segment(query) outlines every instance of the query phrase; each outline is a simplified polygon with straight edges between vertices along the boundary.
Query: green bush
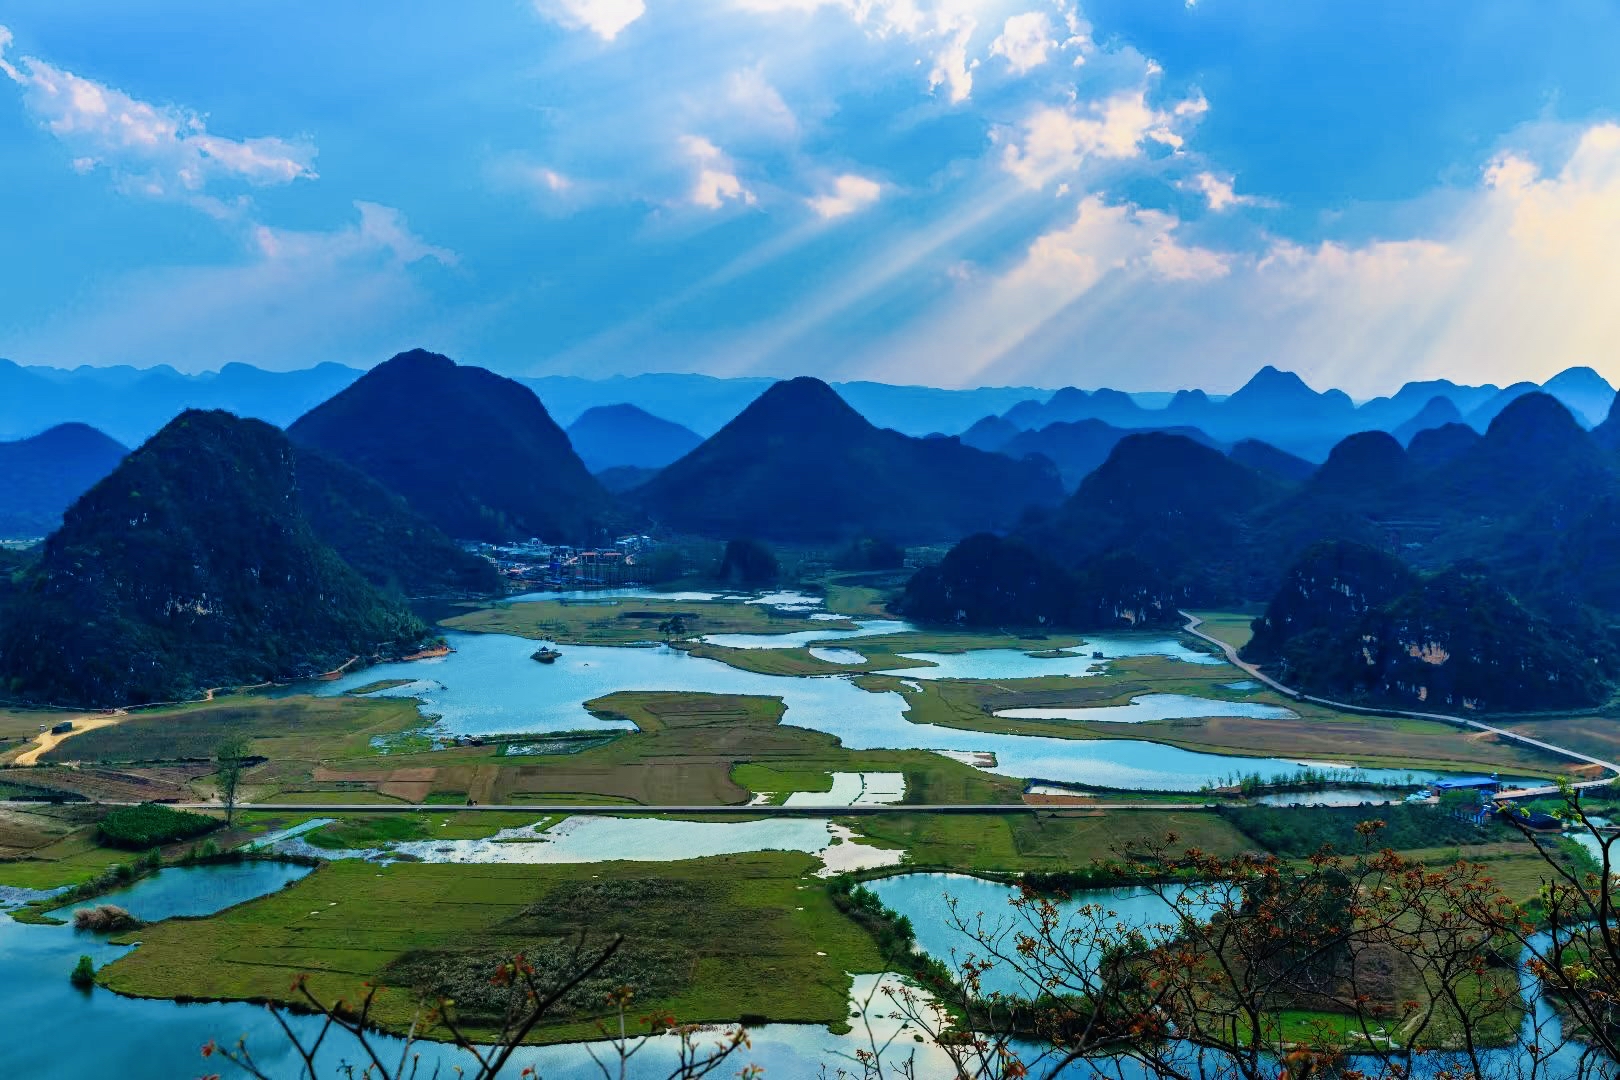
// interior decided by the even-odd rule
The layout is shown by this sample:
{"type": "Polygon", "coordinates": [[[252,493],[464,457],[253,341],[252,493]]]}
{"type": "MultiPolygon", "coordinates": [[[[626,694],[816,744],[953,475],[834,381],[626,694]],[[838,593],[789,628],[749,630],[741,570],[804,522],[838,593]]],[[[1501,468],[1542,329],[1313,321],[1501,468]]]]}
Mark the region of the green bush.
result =
{"type": "Polygon", "coordinates": [[[70,980],[74,986],[87,990],[95,984],[95,967],[90,955],[81,955],[70,975],[70,980]]]}
{"type": "Polygon", "coordinates": [[[221,823],[216,819],[202,814],[179,810],[156,804],[147,803],[131,807],[123,807],[110,812],[99,824],[99,837],[104,844],[124,849],[141,851],[178,841],[196,838],[219,827],[221,823]]]}

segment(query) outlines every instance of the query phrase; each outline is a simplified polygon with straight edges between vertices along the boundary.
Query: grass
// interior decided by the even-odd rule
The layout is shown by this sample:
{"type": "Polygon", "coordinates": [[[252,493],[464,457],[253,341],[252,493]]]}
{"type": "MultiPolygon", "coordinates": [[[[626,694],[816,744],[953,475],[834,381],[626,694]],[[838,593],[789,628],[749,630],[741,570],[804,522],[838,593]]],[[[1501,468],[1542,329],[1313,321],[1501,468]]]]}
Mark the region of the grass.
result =
{"type": "Polygon", "coordinates": [[[1254,849],[1252,841],[1213,812],[1148,810],[1105,813],[1064,810],[1050,813],[986,814],[889,814],[862,818],[852,823],[863,835],[886,846],[902,846],[908,851],[907,866],[974,871],[1064,871],[1115,857],[1116,849],[1137,847],[1175,835],[1179,846],[1227,856],[1254,849]]]}
{"type": "Polygon", "coordinates": [[[1620,721],[1606,710],[1598,713],[1589,712],[1492,718],[1492,723],[1510,730],[1559,745],[1608,761],[1620,761],[1620,721]]]}
{"type": "Polygon", "coordinates": [[[659,626],[679,614],[687,626],[682,638],[723,633],[766,634],[795,632],[810,629],[854,629],[854,623],[829,621],[812,622],[803,615],[780,612],[766,605],[729,601],[674,601],[640,597],[597,604],[565,604],[554,601],[529,601],[484,608],[444,620],[441,625],[466,632],[497,633],[553,641],[563,645],[627,645],[663,639],[659,626]]]}
{"type": "MultiPolygon", "coordinates": [[[[786,1021],[842,1026],[847,1015],[850,973],[881,971],[882,960],[867,934],[837,911],[823,885],[805,876],[816,863],[799,853],[760,853],[658,865],[654,878],[646,865],[619,863],[537,866],[333,863],[278,893],[201,920],[172,920],[143,928],[140,947],[100,971],[105,986],[135,996],[288,1000],[292,974],[308,972],[312,989],[328,997],[353,996],[367,980],[384,982],[375,1016],[396,1029],[411,1022],[417,997],[407,986],[387,984],[406,956],[464,968],[498,955],[538,955],[583,928],[598,936],[621,931],[633,945],[658,947],[659,989],[636,997],[632,1016],[667,1010],[683,1021],[731,1021],[746,1013],[786,1021]],[[645,897],[642,903],[603,904],[618,893],[645,897]],[[661,893],[680,901],[673,910],[661,893]]],[[[591,1037],[599,1010],[583,1009],[570,1020],[540,1027],[536,1040],[552,1042],[591,1037]]]]}
{"type": "Polygon", "coordinates": [[[0,809],[0,884],[40,890],[92,880],[114,864],[130,860],[131,854],[101,846],[97,840],[97,826],[106,809],[100,807],[72,804],[56,807],[0,809]]]}
{"type": "Polygon", "coordinates": [[[822,793],[831,791],[834,782],[830,773],[814,769],[781,768],[755,764],[739,764],[732,769],[732,779],[740,786],[755,794],[769,792],[784,796],[796,792],[813,792],[822,793]]]}
{"type": "Polygon", "coordinates": [[[45,756],[47,761],[69,760],[115,764],[210,760],[223,740],[237,736],[247,739],[252,753],[282,762],[375,756],[371,738],[402,732],[422,725],[415,701],[407,699],[299,696],[275,697],[251,694],[136,714],[116,726],[79,734],[45,756]]]}
{"type": "Polygon", "coordinates": [[[1204,620],[1199,629],[1214,638],[1241,650],[1252,637],[1252,621],[1263,612],[1257,609],[1241,612],[1217,611],[1195,611],[1190,613],[1204,620]]]}
{"type": "Polygon", "coordinates": [[[892,590],[863,585],[829,583],[825,589],[825,606],[829,612],[861,618],[877,618],[892,617],[885,606],[892,590]]]}

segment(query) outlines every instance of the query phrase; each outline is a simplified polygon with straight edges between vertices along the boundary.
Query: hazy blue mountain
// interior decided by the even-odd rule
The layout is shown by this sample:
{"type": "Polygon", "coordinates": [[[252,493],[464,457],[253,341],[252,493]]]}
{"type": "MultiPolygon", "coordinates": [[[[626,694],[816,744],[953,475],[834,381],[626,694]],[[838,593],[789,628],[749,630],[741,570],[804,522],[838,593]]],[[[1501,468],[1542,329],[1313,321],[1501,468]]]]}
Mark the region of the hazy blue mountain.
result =
{"type": "Polygon", "coordinates": [[[1602,422],[1592,429],[1591,433],[1595,441],[1609,451],[1620,451],[1620,393],[1611,400],[1609,409],[1602,422]]]}
{"type": "Polygon", "coordinates": [[[1478,386],[1460,385],[1450,380],[1441,379],[1407,382],[1394,395],[1375,398],[1365,402],[1357,409],[1357,423],[1362,430],[1393,430],[1409,420],[1437,396],[1451,400],[1461,414],[1466,415],[1500,392],[1500,388],[1491,384],[1478,386]]]}
{"type": "MultiPolygon", "coordinates": [[[[595,380],[571,376],[541,376],[519,379],[538,393],[559,423],[570,424],[588,409],[603,405],[629,403],[704,435],[715,433],[778,380],[758,377],[720,378],[701,374],[657,373],[595,380]]],[[[1034,387],[992,387],[954,390],[859,381],[832,384],[841,396],[872,423],[918,437],[933,432],[958,433],[986,414],[997,414],[1026,399],[1047,393],[1034,387]]]]}
{"type": "Polygon", "coordinates": [[[1317,468],[1316,464],[1282,450],[1260,439],[1242,439],[1234,445],[1229,453],[1231,459],[1269,477],[1290,484],[1298,484],[1307,479],[1317,468]]]}
{"type": "Polygon", "coordinates": [[[1499,414],[1512,402],[1525,395],[1538,392],[1540,387],[1533,382],[1523,381],[1506,387],[1465,415],[1466,422],[1481,432],[1485,431],[1499,414]]]}
{"type": "Polygon", "coordinates": [[[596,479],[608,492],[616,495],[630,491],[650,481],[659,471],[658,469],[629,466],[618,466],[602,470],[594,474],[596,479]]]}
{"type": "Polygon", "coordinates": [[[1471,449],[1484,438],[1476,429],[1464,423],[1456,422],[1418,431],[1407,445],[1408,458],[1420,469],[1434,468],[1446,464],[1471,449]]]}
{"type": "Polygon", "coordinates": [[[88,425],[72,423],[59,425],[28,439],[0,443],[0,538],[23,538],[42,537],[58,528],[66,507],[116,467],[128,451],[124,446],[88,425]]]}
{"type": "Polygon", "coordinates": [[[687,428],[654,415],[634,405],[618,404],[589,408],[567,428],[568,438],[588,470],[593,473],[624,466],[653,469],[662,468],[693,450],[702,442],[702,438],[687,428]]]}
{"type": "Polygon", "coordinates": [[[1011,527],[1031,504],[1053,504],[1063,496],[1060,482],[1051,464],[1019,461],[964,446],[954,438],[918,439],[872,425],[826,384],[808,377],[776,384],[702,445],[629,494],[658,522],[677,530],[720,538],[747,536],[776,541],[824,541],[866,537],[897,541],[952,540],[977,531],[1011,527]]]}
{"type": "Polygon", "coordinates": [[[65,422],[87,423],[129,446],[140,443],[185,409],[218,409],[284,426],[356,380],[363,372],[333,363],[287,372],[272,372],[241,363],[229,363],[216,372],[185,375],[165,365],[147,369],[82,366],[71,370],[21,366],[0,359],[0,438],[27,436],[65,422]]]}
{"type": "Polygon", "coordinates": [[[1451,398],[1441,395],[1433,398],[1413,417],[1392,429],[1393,436],[1403,446],[1409,445],[1415,435],[1419,432],[1441,427],[1447,424],[1463,422],[1463,414],[1451,398]]]}
{"type": "Polygon", "coordinates": [[[1541,390],[1560,400],[1588,428],[1605,421],[1616,394],[1616,389],[1590,367],[1580,366],[1567,369],[1542,384],[1541,390]]]}
{"type": "MultiPolygon", "coordinates": [[[[1085,477],[1103,463],[1121,439],[1132,434],[1140,434],[1143,430],[1123,429],[1096,419],[1069,422],[1055,422],[1038,430],[1022,431],[999,447],[998,452],[1017,459],[1037,453],[1057,466],[1066,490],[1073,491],[1085,477]]],[[[1178,427],[1152,430],[1181,435],[1218,450],[1223,448],[1196,428],[1178,427]]]]}
{"type": "Polygon", "coordinates": [[[991,415],[984,417],[977,421],[959,436],[960,441],[965,445],[989,452],[995,452],[1025,430],[1003,417],[991,415]]]}
{"type": "Polygon", "coordinates": [[[295,442],[319,449],[365,472],[453,538],[495,541],[536,536],[556,541],[587,542],[611,513],[611,498],[590,475],[563,433],[530,388],[481,368],[460,365],[439,354],[415,349],[380,364],[339,394],[299,419],[287,431],[295,442]]]}

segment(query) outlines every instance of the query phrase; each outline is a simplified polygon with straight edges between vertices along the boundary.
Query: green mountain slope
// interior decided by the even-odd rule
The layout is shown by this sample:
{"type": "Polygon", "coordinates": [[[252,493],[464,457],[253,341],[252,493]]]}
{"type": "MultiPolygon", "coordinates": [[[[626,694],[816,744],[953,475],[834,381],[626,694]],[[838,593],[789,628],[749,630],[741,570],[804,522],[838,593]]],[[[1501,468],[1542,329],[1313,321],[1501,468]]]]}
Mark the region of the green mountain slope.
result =
{"type": "Polygon", "coordinates": [[[417,619],[379,594],[316,537],[299,504],[294,449],[279,430],[221,412],[188,411],[172,421],[74,504],[24,580],[0,635],[0,683],[10,695],[63,704],[105,706],[183,698],[212,687],[315,674],[357,656],[397,653],[420,642],[428,632],[417,619]]]}

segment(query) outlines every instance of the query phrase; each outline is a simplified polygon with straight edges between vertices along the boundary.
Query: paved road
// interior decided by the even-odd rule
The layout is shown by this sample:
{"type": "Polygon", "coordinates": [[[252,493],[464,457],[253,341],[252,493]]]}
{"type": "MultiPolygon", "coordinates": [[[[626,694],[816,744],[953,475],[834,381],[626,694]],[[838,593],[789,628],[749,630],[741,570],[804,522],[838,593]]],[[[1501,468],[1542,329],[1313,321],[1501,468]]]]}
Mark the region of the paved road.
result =
{"type": "MultiPolygon", "coordinates": [[[[579,814],[583,813],[829,817],[907,813],[985,814],[1152,810],[1204,810],[1216,804],[1203,802],[1171,803],[1129,802],[1053,805],[1021,803],[995,804],[880,804],[851,806],[701,805],[561,804],[551,805],[538,803],[470,805],[448,804],[361,803],[356,804],[302,803],[237,804],[238,810],[338,813],[378,812],[385,813],[514,812],[530,814],[579,814]]],[[[179,809],[223,810],[218,802],[166,803],[179,809]]],[[[0,806],[39,807],[39,802],[0,802],[0,806]]],[[[106,801],[100,805],[137,805],[133,801],[106,801]]]]}
{"type": "MultiPolygon", "coordinates": [[[[1335,701],[1307,694],[1283,684],[1263,672],[1256,666],[1240,658],[1235,647],[1200,630],[1203,619],[1182,610],[1181,615],[1187,619],[1186,632],[1219,648],[1229,662],[1260,682],[1293,699],[1359,714],[1431,720],[1485,733],[1586,764],[1600,767],[1611,775],[1601,779],[1579,782],[1574,785],[1578,789],[1612,784],[1620,775],[1620,765],[1533,737],[1464,717],[1445,714],[1374,708],[1335,701]]],[[[1556,785],[1507,791],[1497,794],[1499,799],[1529,798],[1556,794],[1560,791],[1556,785]]]]}

